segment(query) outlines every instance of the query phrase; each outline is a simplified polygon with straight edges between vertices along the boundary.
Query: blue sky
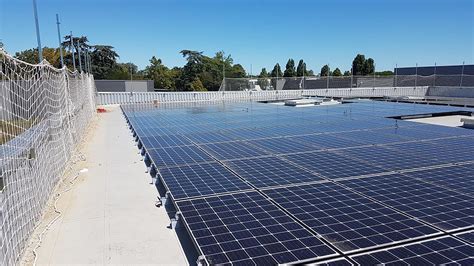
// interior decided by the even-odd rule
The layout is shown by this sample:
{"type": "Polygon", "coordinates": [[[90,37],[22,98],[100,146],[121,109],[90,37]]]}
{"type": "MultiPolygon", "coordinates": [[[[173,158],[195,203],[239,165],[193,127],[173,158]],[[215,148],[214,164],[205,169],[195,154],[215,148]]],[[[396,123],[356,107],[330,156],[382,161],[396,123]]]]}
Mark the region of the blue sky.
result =
{"type": "MultiPolygon", "coordinates": [[[[393,69],[396,63],[401,66],[444,64],[474,63],[474,0],[327,0],[323,1],[257,0],[134,0],[84,0],[76,1],[54,0],[37,0],[43,46],[57,47],[55,14],[59,12],[62,22],[62,33],[73,31],[75,35],[87,35],[92,44],[109,44],[115,47],[121,62],[133,62],[143,69],[153,55],[162,58],[163,62],[170,67],[184,65],[184,60],[178,52],[183,49],[198,50],[210,55],[220,50],[232,55],[235,63],[241,63],[249,72],[251,64],[254,75],[264,66],[269,71],[277,61],[284,67],[288,58],[304,59],[308,66],[318,72],[323,64],[329,63],[332,68],[338,67],[343,71],[349,69],[353,58],[359,52],[375,59],[377,70],[393,69]]],[[[10,53],[34,47],[36,43],[32,4],[32,0],[0,0],[0,37],[10,53]]]]}

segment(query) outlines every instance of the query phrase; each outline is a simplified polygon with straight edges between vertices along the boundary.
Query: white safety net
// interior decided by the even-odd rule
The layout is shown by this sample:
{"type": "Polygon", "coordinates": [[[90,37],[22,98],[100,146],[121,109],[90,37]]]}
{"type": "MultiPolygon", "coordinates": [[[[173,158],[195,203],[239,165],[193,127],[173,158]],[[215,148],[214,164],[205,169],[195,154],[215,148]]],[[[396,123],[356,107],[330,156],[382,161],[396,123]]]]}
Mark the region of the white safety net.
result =
{"type": "Polygon", "coordinates": [[[95,88],[93,76],[85,73],[71,72],[65,68],[61,69],[54,68],[45,61],[41,64],[34,65],[15,59],[0,48],[0,205],[0,265],[13,265],[17,263],[34,229],[42,215],[45,206],[55,187],[61,179],[76,148],[95,113],[95,88]]]}

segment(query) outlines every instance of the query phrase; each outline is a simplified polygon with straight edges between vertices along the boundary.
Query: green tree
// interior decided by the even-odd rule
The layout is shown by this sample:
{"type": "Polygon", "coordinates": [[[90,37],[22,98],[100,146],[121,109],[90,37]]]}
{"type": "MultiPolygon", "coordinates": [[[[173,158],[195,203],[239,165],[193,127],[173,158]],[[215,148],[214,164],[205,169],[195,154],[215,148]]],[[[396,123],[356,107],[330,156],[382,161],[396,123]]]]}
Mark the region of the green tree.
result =
{"type": "Polygon", "coordinates": [[[260,87],[262,90],[266,90],[270,84],[269,81],[269,74],[266,69],[267,68],[262,68],[262,69],[258,77],[259,77],[257,83],[260,87]]]}
{"type": "Polygon", "coordinates": [[[287,63],[286,66],[286,68],[284,72],[284,77],[295,77],[296,75],[295,63],[293,59],[290,58],[287,63]]]}
{"type": "Polygon", "coordinates": [[[354,76],[355,75],[364,75],[365,73],[365,62],[366,60],[364,55],[358,54],[357,54],[352,63],[352,68],[354,76]]]}
{"type": "Polygon", "coordinates": [[[336,68],[332,73],[333,76],[342,76],[342,74],[339,68],[336,68]]]}
{"type": "Polygon", "coordinates": [[[283,73],[282,73],[280,65],[277,63],[274,67],[270,74],[272,78],[273,77],[282,77],[283,75],[283,73]]]}
{"type": "Polygon", "coordinates": [[[240,64],[236,64],[232,66],[231,71],[229,74],[229,77],[234,78],[243,78],[247,76],[245,69],[240,64]]]}
{"type": "Polygon", "coordinates": [[[261,78],[267,78],[269,77],[269,73],[267,72],[266,68],[262,68],[262,69],[258,77],[261,78]]]}
{"type": "Polygon", "coordinates": [[[308,72],[306,68],[306,63],[301,59],[298,64],[296,71],[296,76],[300,77],[304,76],[308,76],[308,72]]]}
{"type": "Polygon", "coordinates": [[[351,76],[351,72],[349,71],[345,71],[343,75],[346,76],[351,76]]]}
{"type": "Polygon", "coordinates": [[[385,71],[375,72],[375,75],[380,76],[390,76],[394,75],[394,72],[389,70],[385,71]]]}
{"type": "MultiPolygon", "coordinates": [[[[201,72],[202,72],[203,66],[202,62],[204,57],[202,53],[197,51],[187,50],[183,50],[180,52],[184,58],[185,57],[187,62],[183,68],[181,75],[178,82],[178,86],[183,90],[188,91],[193,90],[192,84],[196,79],[201,72]]],[[[198,81],[203,83],[200,80],[198,81]]]]}
{"type": "Polygon", "coordinates": [[[194,91],[207,91],[207,90],[204,86],[201,81],[197,76],[192,82],[191,85],[191,90],[194,91]]]}
{"type": "Polygon", "coordinates": [[[96,79],[108,79],[108,77],[113,71],[116,66],[117,62],[118,54],[113,50],[114,48],[113,46],[105,45],[92,45],[93,50],[90,55],[91,59],[92,69],[92,73],[96,79]]]}
{"type": "MultiPolygon", "coordinates": [[[[58,68],[61,67],[60,60],[60,51],[58,48],[54,48],[44,47],[43,50],[43,59],[47,60],[51,65],[58,68]]],[[[37,64],[39,61],[39,55],[37,47],[32,49],[29,49],[25,50],[15,53],[15,57],[20,60],[33,64],[37,64]]]]}
{"type": "Polygon", "coordinates": [[[158,89],[169,90],[176,90],[175,77],[173,73],[167,67],[162,64],[162,60],[153,56],[150,60],[150,65],[145,68],[145,76],[146,78],[154,80],[154,88],[158,89]]]}
{"type": "Polygon", "coordinates": [[[375,70],[375,66],[374,61],[372,58],[368,58],[364,63],[364,75],[366,75],[373,74],[375,70]]]}
{"type": "Polygon", "coordinates": [[[327,64],[325,65],[321,68],[320,76],[328,76],[330,73],[330,69],[328,65],[327,64]]]}

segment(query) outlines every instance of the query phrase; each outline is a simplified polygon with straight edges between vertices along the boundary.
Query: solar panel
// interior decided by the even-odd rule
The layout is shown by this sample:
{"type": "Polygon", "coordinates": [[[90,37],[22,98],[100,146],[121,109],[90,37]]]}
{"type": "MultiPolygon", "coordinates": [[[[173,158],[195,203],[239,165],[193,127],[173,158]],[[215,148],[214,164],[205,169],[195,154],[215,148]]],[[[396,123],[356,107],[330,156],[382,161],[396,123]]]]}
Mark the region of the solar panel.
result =
{"type": "Polygon", "coordinates": [[[198,144],[202,144],[220,142],[224,142],[231,141],[235,140],[223,131],[212,131],[214,132],[194,133],[190,134],[186,134],[186,137],[190,139],[195,143],[198,144]]]}
{"type": "Polygon", "coordinates": [[[292,263],[312,259],[323,258],[336,253],[328,246],[261,195],[257,192],[247,192],[192,200],[177,201],[177,206],[202,253],[210,265],[227,263],[267,265],[276,264],[292,263]]]}
{"type": "Polygon", "coordinates": [[[300,186],[279,188],[262,191],[285,209],[328,241],[333,244],[341,250],[346,251],[360,250],[387,244],[391,244],[405,240],[436,234],[438,231],[419,222],[382,205],[333,183],[323,183],[300,186]]]}
{"type": "Polygon", "coordinates": [[[371,146],[369,147],[363,147],[340,150],[338,153],[370,164],[385,169],[385,171],[391,171],[417,168],[442,164],[442,162],[431,156],[415,154],[402,150],[379,146],[371,146]]]}
{"type": "Polygon", "coordinates": [[[153,162],[158,168],[163,167],[168,167],[172,166],[203,162],[210,161],[214,161],[210,156],[197,147],[193,146],[180,146],[176,147],[172,147],[153,149],[147,149],[148,155],[153,162]]]}
{"type": "Polygon", "coordinates": [[[195,165],[187,165],[160,169],[160,174],[167,187],[175,200],[199,196],[205,196],[219,193],[236,191],[240,190],[251,189],[249,185],[217,162],[213,162],[209,163],[202,163],[195,165]]]}
{"type": "Polygon", "coordinates": [[[321,134],[317,135],[307,135],[296,137],[293,139],[305,144],[314,146],[320,149],[324,149],[343,148],[361,146],[366,144],[361,142],[344,138],[337,137],[327,134],[321,134]]]}
{"type": "Polygon", "coordinates": [[[191,145],[192,143],[186,139],[181,136],[171,135],[159,135],[157,136],[153,136],[140,138],[140,142],[147,148],[164,148],[169,147],[182,146],[191,145]]]}
{"type": "Polygon", "coordinates": [[[427,182],[449,188],[462,193],[474,196],[474,164],[469,164],[465,165],[457,165],[446,167],[432,169],[422,170],[407,173],[403,173],[410,177],[417,178],[427,182]]]}
{"type": "Polygon", "coordinates": [[[244,158],[255,157],[259,156],[268,155],[269,153],[261,149],[256,148],[256,147],[244,142],[240,141],[235,142],[213,143],[199,146],[211,154],[215,157],[220,160],[224,160],[244,158]]]}
{"type": "Polygon", "coordinates": [[[442,187],[430,184],[399,174],[388,175],[339,181],[342,184],[394,208],[435,226],[444,230],[453,230],[468,227],[474,225],[474,201],[472,197],[449,190],[442,187]]]}
{"type": "Polygon", "coordinates": [[[256,187],[259,188],[282,185],[293,184],[304,182],[308,182],[324,180],[323,178],[310,172],[305,170],[277,157],[266,157],[246,159],[227,161],[223,162],[227,165],[239,175],[256,187]]]}
{"type": "Polygon", "coordinates": [[[354,260],[361,265],[438,265],[446,265],[450,264],[455,265],[474,265],[474,260],[473,256],[474,252],[474,247],[452,237],[443,237],[438,239],[425,241],[418,243],[397,247],[362,255],[351,257],[354,260]]]}
{"type": "Polygon", "coordinates": [[[318,266],[349,266],[354,265],[349,261],[343,258],[338,258],[340,259],[336,259],[320,262],[317,263],[318,266]]]}
{"type": "Polygon", "coordinates": [[[250,264],[319,263],[323,265],[350,265],[354,263],[427,263],[448,261],[471,265],[472,261],[466,259],[466,254],[474,254],[465,246],[473,240],[474,211],[473,190],[473,164],[474,130],[429,125],[386,118],[392,116],[459,110],[459,108],[369,101],[358,101],[350,104],[309,108],[299,108],[257,103],[184,103],[162,104],[158,109],[149,104],[123,108],[126,117],[146,149],[148,156],[161,174],[161,178],[199,251],[210,265],[219,263],[250,264]]]}
{"type": "Polygon", "coordinates": [[[372,174],[384,172],[387,171],[382,168],[357,160],[339,154],[334,152],[326,151],[322,151],[318,152],[305,153],[286,155],[281,157],[309,170],[317,173],[327,178],[331,179],[372,174]]]}
{"type": "Polygon", "coordinates": [[[346,138],[368,145],[383,144],[400,142],[413,141],[413,139],[406,137],[402,137],[398,135],[387,133],[387,134],[377,131],[367,130],[362,131],[357,131],[347,132],[337,135],[346,138]]]}
{"type": "Polygon", "coordinates": [[[464,241],[472,245],[474,245],[474,231],[469,231],[464,233],[456,234],[457,237],[462,239],[464,241]]]}
{"type": "Polygon", "coordinates": [[[291,138],[272,138],[268,139],[250,140],[247,142],[267,151],[272,154],[277,154],[290,153],[310,151],[315,149],[313,146],[299,142],[291,138]]]}

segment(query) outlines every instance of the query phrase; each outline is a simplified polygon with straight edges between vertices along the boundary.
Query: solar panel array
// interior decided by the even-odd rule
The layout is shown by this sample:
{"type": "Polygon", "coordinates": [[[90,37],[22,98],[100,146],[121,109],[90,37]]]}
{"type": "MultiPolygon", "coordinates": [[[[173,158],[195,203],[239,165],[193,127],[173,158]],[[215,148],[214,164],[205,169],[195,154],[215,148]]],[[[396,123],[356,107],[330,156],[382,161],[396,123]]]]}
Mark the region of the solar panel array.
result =
{"type": "Polygon", "coordinates": [[[159,179],[169,193],[173,203],[199,252],[208,264],[271,264],[315,262],[328,265],[375,264],[385,263],[436,264],[455,262],[472,266],[474,216],[474,130],[437,126],[387,118],[395,116],[472,110],[465,108],[370,101],[359,101],[347,104],[301,108],[259,103],[192,103],[153,105],[128,105],[121,107],[148,159],[159,172],[159,179]]]}

